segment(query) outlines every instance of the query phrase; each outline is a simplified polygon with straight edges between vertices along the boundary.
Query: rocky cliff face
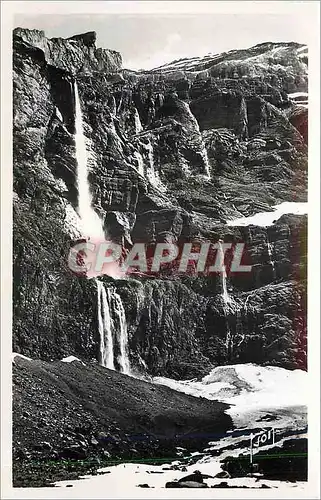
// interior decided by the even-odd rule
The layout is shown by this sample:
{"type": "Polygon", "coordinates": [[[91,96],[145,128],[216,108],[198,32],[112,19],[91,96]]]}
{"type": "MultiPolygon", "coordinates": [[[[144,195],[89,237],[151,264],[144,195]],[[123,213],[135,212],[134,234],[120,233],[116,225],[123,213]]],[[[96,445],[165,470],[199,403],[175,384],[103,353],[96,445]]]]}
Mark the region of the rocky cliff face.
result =
{"type": "Polygon", "coordinates": [[[307,145],[307,123],[298,107],[287,94],[307,90],[307,56],[304,46],[296,44],[262,44],[251,49],[192,60],[182,60],[149,72],[137,72],[121,69],[121,55],[113,51],[96,48],[94,32],[66,39],[47,39],[43,32],[17,28],[13,36],[14,105],[14,350],[32,357],[56,359],[72,353],[87,359],[98,359],[99,345],[95,281],[73,275],[67,266],[67,255],[74,240],[80,237],[75,152],[75,106],[74,81],[78,85],[89,152],[90,180],[94,208],[104,222],[105,231],[117,241],[125,241],[128,248],[135,242],[210,240],[245,243],[253,271],[247,275],[230,275],[227,284],[232,303],[227,312],[222,300],[221,277],[169,276],[115,280],[104,278],[107,286],[113,284],[122,298],[128,324],[131,362],[138,370],[177,377],[197,376],[211,366],[233,361],[275,364],[289,368],[304,367],[306,362],[305,328],[306,220],[301,216],[285,216],[270,227],[229,227],[226,220],[265,211],[282,201],[306,201],[307,145]],[[232,346],[226,341],[228,334],[232,339],[232,346]]]}

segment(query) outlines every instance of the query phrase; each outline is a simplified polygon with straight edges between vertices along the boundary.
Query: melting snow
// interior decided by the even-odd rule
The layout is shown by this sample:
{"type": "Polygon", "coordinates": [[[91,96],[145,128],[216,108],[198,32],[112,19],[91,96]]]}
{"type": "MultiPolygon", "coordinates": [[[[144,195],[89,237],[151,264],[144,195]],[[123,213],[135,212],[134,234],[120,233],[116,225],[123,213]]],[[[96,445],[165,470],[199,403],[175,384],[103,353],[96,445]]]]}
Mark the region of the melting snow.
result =
{"type": "MultiPolygon", "coordinates": [[[[232,405],[227,411],[238,427],[251,425],[258,426],[257,419],[268,412],[278,415],[281,409],[281,417],[284,412],[284,425],[287,425],[289,418],[298,414],[297,420],[301,423],[305,418],[307,399],[307,372],[300,370],[292,371],[277,367],[263,367],[253,364],[240,364],[217,367],[208,375],[198,382],[194,380],[188,381],[177,381],[167,378],[157,377],[152,380],[156,383],[165,385],[175,390],[198,397],[202,397],[212,400],[219,400],[232,405]]],[[[263,422],[262,427],[267,424],[263,422]]]]}
{"type": "MultiPolygon", "coordinates": [[[[187,470],[183,472],[178,470],[167,470],[172,464],[165,464],[161,466],[155,466],[140,464],[129,463],[100,469],[99,472],[105,472],[105,475],[91,476],[87,475],[76,481],[66,481],[56,482],[54,486],[63,487],[73,484],[72,494],[81,494],[81,498],[91,497],[93,491],[95,491],[95,498],[106,498],[106,493],[109,492],[113,498],[150,498],[154,496],[149,489],[137,488],[139,484],[146,484],[158,491],[165,488],[166,482],[178,480],[198,470],[203,474],[214,476],[222,470],[219,463],[215,458],[207,456],[201,459],[195,464],[187,466],[187,470]]],[[[278,492],[296,489],[304,490],[307,486],[306,482],[287,483],[262,479],[257,481],[256,477],[246,477],[244,478],[226,479],[214,478],[204,479],[209,487],[224,481],[233,486],[247,486],[250,488],[260,488],[261,484],[265,484],[271,488],[277,488],[278,492]]],[[[178,498],[185,499],[189,498],[196,499],[195,489],[185,489],[171,489],[170,494],[163,497],[178,498]]],[[[212,489],[202,489],[201,498],[212,498],[215,496],[212,489]]],[[[61,498],[59,490],[55,490],[57,494],[54,498],[61,498]]]]}

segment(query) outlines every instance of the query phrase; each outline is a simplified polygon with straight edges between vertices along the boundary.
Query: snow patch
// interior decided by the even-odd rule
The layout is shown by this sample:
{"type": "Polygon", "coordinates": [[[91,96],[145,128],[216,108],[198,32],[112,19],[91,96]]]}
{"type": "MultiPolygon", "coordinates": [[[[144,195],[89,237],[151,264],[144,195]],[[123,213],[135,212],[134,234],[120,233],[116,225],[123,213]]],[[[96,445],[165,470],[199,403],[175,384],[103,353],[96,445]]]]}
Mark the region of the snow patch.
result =
{"type": "MultiPolygon", "coordinates": [[[[269,402],[270,407],[274,405],[281,407],[294,403],[302,405],[307,387],[307,373],[299,370],[292,371],[276,367],[263,367],[253,364],[242,364],[217,367],[201,380],[177,381],[161,377],[155,377],[152,382],[164,385],[176,390],[199,397],[206,397],[210,399],[219,399],[237,405],[228,410],[233,419],[238,417],[238,413],[244,410],[256,418],[261,415],[256,410],[257,405],[261,408],[267,405],[266,396],[270,393],[273,397],[269,402]]],[[[244,441],[249,441],[249,435],[245,434],[237,437],[232,435],[210,443],[205,455],[197,452],[189,453],[189,457],[195,457],[200,456],[196,463],[186,466],[186,471],[170,469],[172,465],[182,466],[181,458],[162,465],[153,465],[126,463],[103,468],[98,471],[107,475],[83,476],[78,480],[72,481],[68,480],[54,483],[56,487],[64,487],[73,483],[73,492],[85,494],[94,491],[112,491],[115,498],[123,498],[128,494],[133,498],[150,498],[150,489],[145,490],[138,487],[139,484],[147,484],[156,491],[164,490],[166,482],[179,480],[199,469],[201,473],[214,477],[204,479],[209,487],[222,482],[222,478],[215,478],[216,474],[222,471],[220,460],[228,455],[237,456],[241,453],[248,454],[249,450],[244,441]],[[219,459],[208,454],[215,449],[222,449],[219,459]],[[230,446],[239,442],[240,446],[230,450],[230,446]]],[[[264,479],[257,481],[256,477],[241,477],[230,479],[223,479],[231,486],[246,486],[250,488],[260,488],[262,482],[271,488],[277,488],[278,492],[294,488],[298,490],[304,490],[307,486],[306,482],[291,483],[264,479]]],[[[293,437],[306,437],[306,435],[295,431],[303,428],[305,415],[301,422],[293,422],[293,407],[289,407],[289,419],[283,424],[279,419],[276,424],[277,428],[289,426],[294,430],[293,437]]],[[[195,498],[195,490],[184,489],[181,496],[176,494],[180,491],[174,489],[175,497],[184,498],[195,498]]],[[[213,493],[209,490],[202,490],[202,499],[208,492],[208,498],[213,498],[213,493]]],[[[254,427],[266,427],[266,420],[261,424],[254,420],[254,427]]],[[[282,438],[274,446],[281,446],[287,438],[282,438]]],[[[273,445],[267,445],[259,449],[270,449],[273,445]]],[[[283,410],[278,409],[278,416],[283,410]]]]}
{"type": "Polygon", "coordinates": [[[18,353],[13,352],[12,355],[12,362],[15,363],[15,359],[16,357],[21,358],[28,361],[32,361],[32,359],[28,357],[18,353]]]}
{"type": "Polygon", "coordinates": [[[304,47],[299,47],[301,48],[297,49],[297,54],[302,54],[300,53],[306,52],[307,54],[308,50],[308,46],[302,46],[304,47]]]}
{"type": "Polygon", "coordinates": [[[308,214],[308,203],[302,202],[284,202],[280,204],[273,206],[274,211],[270,212],[266,212],[258,213],[252,216],[239,218],[228,221],[227,224],[229,226],[245,226],[254,225],[264,227],[273,225],[281,216],[287,214],[304,215],[308,214]]]}
{"type": "Polygon", "coordinates": [[[67,357],[66,357],[60,360],[63,362],[68,363],[70,363],[76,361],[80,362],[81,364],[85,366],[85,363],[83,362],[78,358],[72,355],[67,357]]]}
{"type": "MultiPolygon", "coordinates": [[[[279,427],[283,419],[285,424],[291,415],[300,424],[304,424],[307,401],[307,389],[308,385],[307,372],[300,370],[288,370],[277,367],[263,367],[253,364],[240,364],[217,367],[200,381],[191,380],[187,381],[177,381],[162,377],[154,377],[153,382],[158,384],[165,385],[175,390],[197,397],[202,397],[211,400],[217,400],[233,405],[227,410],[237,427],[252,425],[259,426],[257,420],[267,412],[280,417],[279,427]]],[[[262,427],[267,424],[263,420],[262,427]]]]}
{"type": "Polygon", "coordinates": [[[63,118],[61,113],[58,107],[56,106],[55,108],[56,116],[63,124],[63,118]]]}
{"type": "Polygon", "coordinates": [[[288,97],[292,99],[298,97],[303,97],[308,98],[308,93],[306,92],[296,92],[294,93],[288,94],[288,97]]]}
{"type": "MultiPolygon", "coordinates": [[[[73,486],[73,494],[81,496],[79,498],[91,497],[94,490],[98,498],[105,498],[107,491],[112,492],[114,498],[135,498],[139,499],[155,497],[151,493],[151,489],[143,489],[137,486],[140,484],[147,484],[156,491],[162,491],[161,497],[156,498],[168,498],[164,490],[166,482],[179,480],[197,470],[205,475],[214,476],[222,470],[218,460],[210,456],[206,456],[193,465],[187,466],[186,471],[174,470],[166,470],[175,463],[155,466],[140,464],[128,463],[100,469],[97,472],[108,474],[91,476],[87,475],[82,477],[78,480],[69,480],[56,482],[54,486],[62,488],[72,484],[73,486]]],[[[262,483],[278,491],[278,495],[287,492],[289,496],[294,489],[304,491],[309,484],[305,482],[285,483],[281,481],[268,480],[264,479],[257,481],[257,477],[243,477],[231,479],[213,478],[205,478],[205,481],[209,487],[222,482],[226,482],[231,486],[245,486],[255,489],[260,488],[262,483]]],[[[171,490],[171,498],[195,499],[195,489],[171,490]]],[[[208,498],[212,499],[214,495],[210,488],[202,490],[201,498],[208,498]]],[[[57,498],[60,498],[58,491],[57,498]]]]}

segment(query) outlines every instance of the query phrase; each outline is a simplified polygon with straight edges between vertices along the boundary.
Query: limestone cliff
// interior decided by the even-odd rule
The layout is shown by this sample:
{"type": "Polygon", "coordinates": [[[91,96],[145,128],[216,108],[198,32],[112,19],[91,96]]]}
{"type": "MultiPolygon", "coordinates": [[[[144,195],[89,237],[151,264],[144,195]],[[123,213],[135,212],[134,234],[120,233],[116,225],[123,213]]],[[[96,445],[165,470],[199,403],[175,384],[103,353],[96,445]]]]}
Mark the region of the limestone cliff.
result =
{"type": "Polygon", "coordinates": [[[149,72],[138,72],[122,69],[121,56],[117,52],[96,48],[94,32],[65,39],[47,39],[43,32],[16,28],[13,35],[14,149],[14,351],[48,360],[72,354],[88,359],[97,359],[99,346],[96,291],[94,281],[72,275],[66,263],[71,243],[80,236],[78,229],[75,147],[75,100],[73,83],[77,81],[84,119],[84,129],[89,150],[90,182],[95,210],[104,221],[105,230],[116,239],[124,237],[129,246],[136,241],[151,242],[173,240],[179,243],[193,238],[245,242],[254,268],[248,277],[231,276],[227,286],[236,306],[226,315],[222,302],[219,277],[201,278],[190,276],[127,279],[114,282],[125,306],[132,364],[141,370],[178,377],[189,377],[200,374],[210,366],[233,361],[275,364],[289,368],[304,367],[306,362],[305,330],[306,222],[304,217],[285,216],[269,228],[256,227],[244,228],[227,227],[226,220],[265,211],[282,201],[306,201],[307,147],[307,123],[287,94],[307,90],[307,58],[304,47],[298,44],[262,44],[251,49],[191,60],[182,60],[149,72]],[[234,340],[233,352],[226,348],[227,320],[234,340]]]}

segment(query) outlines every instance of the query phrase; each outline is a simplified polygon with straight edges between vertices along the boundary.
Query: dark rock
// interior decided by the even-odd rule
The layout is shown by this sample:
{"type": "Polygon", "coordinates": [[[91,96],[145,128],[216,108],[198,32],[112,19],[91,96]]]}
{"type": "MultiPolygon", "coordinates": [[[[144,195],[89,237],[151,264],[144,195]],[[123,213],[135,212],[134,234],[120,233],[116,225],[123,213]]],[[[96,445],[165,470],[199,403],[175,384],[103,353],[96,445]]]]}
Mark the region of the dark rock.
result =
{"type": "Polygon", "coordinates": [[[203,483],[203,476],[201,472],[197,470],[193,472],[193,473],[178,480],[178,482],[190,482],[188,481],[203,483]]]}
{"type": "Polygon", "coordinates": [[[231,478],[231,476],[228,471],[222,471],[218,473],[215,476],[215,478],[231,478]]]}
{"type": "Polygon", "coordinates": [[[168,482],[165,484],[165,488],[206,488],[208,487],[207,484],[194,481],[184,481],[186,482],[180,481],[176,481],[178,482],[168,482]]]}
{"type": "Polygon", "coordinates": [[[211,488],[228,488],[230,487],[227,482],[221,482],[221,483],[214,485],[211,486],[211,488]]]}
{"type": "Polygon", "coordinates": [[[42,442],[41,441],[40,446],[42,446],[42,449],[50,451],[53,449],[52,445],[48,442],[44,442],[46,441],[42,442]]]}
{"type": "Polygon", "coordinates": [[[75,35],[69,38],[68,40],[82,41],[85,45],[89,47],[91,46],[95,46],[96,38],[96,33],[94,32],[88,32],[83,34],[77,35],[75,35]]]}
{"type": "Polygon", "coordinates": [[[71,446],[64,448],[60,453],[60,457],[66,459],[73,459],[77,460],[86,458],[87,454],[87,452],[83,447],[76,445],[71,445],[71,446]]]}

